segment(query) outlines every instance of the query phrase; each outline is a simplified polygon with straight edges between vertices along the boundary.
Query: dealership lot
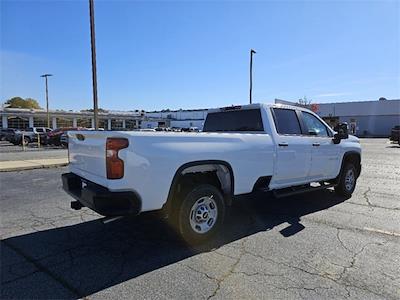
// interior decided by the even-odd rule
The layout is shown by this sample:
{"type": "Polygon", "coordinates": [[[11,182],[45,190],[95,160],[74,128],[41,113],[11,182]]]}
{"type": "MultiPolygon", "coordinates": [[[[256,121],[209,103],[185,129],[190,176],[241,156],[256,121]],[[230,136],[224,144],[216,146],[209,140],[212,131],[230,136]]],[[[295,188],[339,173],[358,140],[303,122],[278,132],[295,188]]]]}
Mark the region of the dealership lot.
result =
{"type": "Polygon", "coordinates": [[[266,298],[309,298],[400,299],[400,146],[388,143],[388,139],[363,139],[363,170],[353,197],[349,199],[338,198],[332,191],[322,191],[281,199],[274,199],[265,194],[242,197],[236,201],[227,218],[224,232],[211,244],[195,248],[181,242],[170,226],[156,214],[146,214],[137,218],[126,218],[104,224],[99,215],[87,209],[74,211],[69,208],[71,198],[62,191],[60,175],[68,169],[60,168],[0,173],[1,195],[1,298],[157,298],[161,299],[182,298],[249,298],[253,299],[266,298]]]}
{"type": "Polygon", "coordinates": [[[14,145],[6,141],[0,141],[0,162],[5,161],[29,160],[34,159],[59,158],[67,158],[67,150],[61,147],[42,145],[38,148],[36,144],[30,144],[24,148],[19,145],[14,145]]]}

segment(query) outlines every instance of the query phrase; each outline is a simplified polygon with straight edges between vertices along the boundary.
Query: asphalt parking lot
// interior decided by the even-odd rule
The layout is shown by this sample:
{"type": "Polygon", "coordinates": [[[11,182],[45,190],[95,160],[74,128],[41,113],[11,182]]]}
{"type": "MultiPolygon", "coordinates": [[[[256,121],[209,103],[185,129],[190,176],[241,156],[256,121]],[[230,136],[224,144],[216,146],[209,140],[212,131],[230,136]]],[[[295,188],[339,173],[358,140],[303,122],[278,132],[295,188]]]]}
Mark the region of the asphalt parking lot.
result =
{"type": "Polygon", "coordinates": [[[12,143],[5,141],[0,141],[0,161],[9,161],[26,160],[35,159],[58,158],[62,158],[67,157],[67,149],[65,149],[60,146],[42,145],[38,148],[37,143],[32,143],[25,147],[25,149],[19,145],[13,145],[12,143]]]}
{"type": "Polygon", "coordinates": [[[196,249],[181,242],[172,229],[155,214],[147,214],[137,218],[126,218],[103,224],[99,215],[87,209],[74,211],[69,208],[71,198],[62,191],[60,176],[67,168],[60,168],[0,173],[1,191],[1,298],[68,298],[197,299],[225,298],[242,299],[333,299],[400,299],[400,146],[388,143],[386,139],[363,139],[363,169],[355,192],[350,200],[338,197],[331,191],[320,191],[283,199],[274,199],[262,193],[236,201],[228,216],[223,233],[211,244],[196,249]]]}

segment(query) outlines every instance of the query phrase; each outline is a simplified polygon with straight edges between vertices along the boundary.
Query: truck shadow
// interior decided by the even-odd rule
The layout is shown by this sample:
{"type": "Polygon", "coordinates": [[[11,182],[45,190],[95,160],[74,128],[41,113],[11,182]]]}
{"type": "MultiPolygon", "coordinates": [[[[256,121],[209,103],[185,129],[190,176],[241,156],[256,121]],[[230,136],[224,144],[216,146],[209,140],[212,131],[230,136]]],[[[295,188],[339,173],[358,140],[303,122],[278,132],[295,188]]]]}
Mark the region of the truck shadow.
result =
{"type": "Polygon", "coordinates": [[[181,261],[202,252],[211,250],[259,232],[269,230],[283,223],[291,224],[279,232],[286,237],[306,229],[301,223],[301,218],[306,215],[323,210],[341,203],[346,200],[337,196],[331,191],[326,190],[282,199],[275,199],[264,194],[254,194],[238,198],[228,214],[223,231],[212,243],[195,248],[182,242],[172,228],[156,214],[145,214],[136,218],[126,218],[106,224],[96,220],[48,230],[40,231],[6,239],[1,242],[3,251],[1,252],[2,298],[82,298],[105,289],[142,275],[150,281],[153,276],[150,272],[181,261]],[[46,272],[46,276],[38,277],[30,276],[30,272],[46,272]],[[23,256],[28,262],[22,263],[18,256],[23,256]],[[60,284],[58,288],[54,287],[55,280],[60,284]],[[34,266],[27,269],[27,265],[34,266]]]}

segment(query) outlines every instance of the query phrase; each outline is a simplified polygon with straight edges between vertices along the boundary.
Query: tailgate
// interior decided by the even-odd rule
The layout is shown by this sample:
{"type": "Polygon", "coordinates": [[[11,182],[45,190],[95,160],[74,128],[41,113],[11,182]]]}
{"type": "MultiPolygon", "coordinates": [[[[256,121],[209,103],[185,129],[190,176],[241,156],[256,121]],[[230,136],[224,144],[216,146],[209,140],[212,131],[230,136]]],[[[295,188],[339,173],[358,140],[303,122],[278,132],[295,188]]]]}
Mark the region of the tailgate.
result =
{"type": "Polygon", "coordinates": [[[98,177],[106,178],[106,161],[105,157],[106,153],[105,149],[106,145],[107,133],[100,131],[68,131],[68,143],[70,166],[85,173],[89,173],[98,177]]]}

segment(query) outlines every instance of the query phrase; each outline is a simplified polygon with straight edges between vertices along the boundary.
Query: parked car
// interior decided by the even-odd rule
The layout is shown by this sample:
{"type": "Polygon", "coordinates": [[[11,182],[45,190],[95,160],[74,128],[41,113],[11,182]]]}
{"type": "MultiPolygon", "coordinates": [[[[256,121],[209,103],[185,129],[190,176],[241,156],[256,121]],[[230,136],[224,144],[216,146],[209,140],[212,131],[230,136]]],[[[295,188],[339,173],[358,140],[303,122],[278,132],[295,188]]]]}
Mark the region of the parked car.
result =
{"type": "Polygon", "coordinates": [[[182,128],[181,131],[184,132],[200,132],[199,128],[197,127],[189,127],[187,128],[182,128]]]}
{"type": "MultiPolygon", "coordinates": [[[[87,128],[79,127],[80,128],[75,128],[67,130],[62,133],[60,137],[60,145],[67,149],[68,146],[68,132],[71,132],[85,130],[92,131],[95,129],[91,128],[87,128]]],[[[100,128],[99,131],[103,131],[105,129],[100,128]]]]}
{"type": "Polygon", "coordinates": [[[1,128],[0,131],[0,141],[1,141],[5,140],[5,136],[7,129],[5,129],[1,128]]]}
{"type": "Polygon", "coordinates": [[[69,147],[68,146],[68,137],[67,132],[64,132],[60,137],[60,145],[61,145],[65,148],[69,147]]]}
{"type": "Polygon", "coordinates": [[[79,127],[64,127],[62,128],[58,128],[48,133],[46,137],[45,138],[47,144],[51,145],[60,146],[61,144],[61,137],[64,133],[68,131],[82,130],[85,128],[79,127]]]}
{"type": "Polygon", "coordinates": [[[397,125],[392,128],[390,138],[389,136],[390,141],[395,142],[400,144],[400,125],[397,125]]]}
{"type": "Polygon", "coordinates": [[[165,131],[168,132],[173,130],[169,127],[157,127],[153,129],[156,131],[165,131]]]}
{"type": "Polygon", "coordinates": [[[14,136],[15,134],[20,132],[20,130],[19,129],[7,128],[2,128],[0,132],[0,138],[3,142],[4,140],[7,141],[12,142],[14,140],[14,136]]]}
{"type": "Polygon", "coordinates": [[[62,175],[63,189],[77,200],[71,202],[71,208],[78,209],[85,206],[105,216],[136,215],[145,211],[162,210],[185,240],[191,244],[201,243],[211,238],[222,226],[227,207],[232,204],[236,196],[259,190],[272,192],[277,198],[321,189],[334,188],[336,193],[345,197],[351,197],[361,170],[361,146],[358,137],[349,136],[346,124],[340,125],[335,133],[318,115],[304,108],[282,105],[254,104],[209,110],[202,132],[182,134],[171,132],[105,132],[93,131],[69,132],[69,172],[62,175]]]}
{"type": "Polygon", "coordinates": [[[46,142],[46,137],[48,133],[52,131],[52,129],[51,128],[41,127],[31,127],[29,128],[23,129],[19,132],[15,134],[14,134],[12,142],[16,145],[18,144],[22,144],[26,145],[33,142],[38,142],[38,138],[39,139],[41,144],[45,144],[46,142]]]}

